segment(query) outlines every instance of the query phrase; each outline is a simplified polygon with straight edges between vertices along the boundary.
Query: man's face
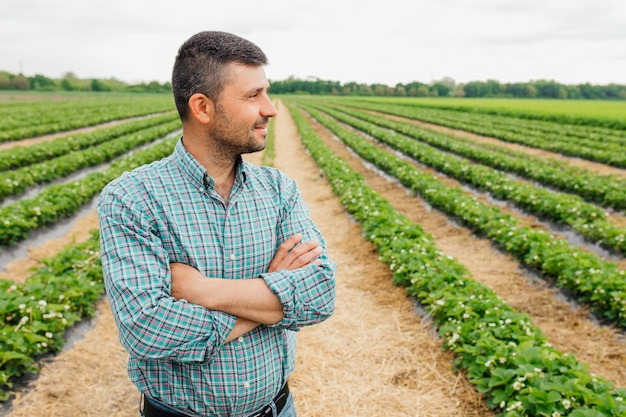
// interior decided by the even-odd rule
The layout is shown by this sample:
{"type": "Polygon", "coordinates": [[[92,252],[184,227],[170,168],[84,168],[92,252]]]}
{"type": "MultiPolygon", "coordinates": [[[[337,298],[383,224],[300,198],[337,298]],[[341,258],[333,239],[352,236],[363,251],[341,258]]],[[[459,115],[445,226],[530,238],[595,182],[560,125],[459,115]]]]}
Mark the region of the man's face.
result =
{"type": "Polygon", "coordinates": [[[210,138],[225,149],[231,149],[234,154],[251,153],[265,149],[269,118],[274,116],[278,113],[267,95],[269,86],[263,67],[248,66],[237,64],[230,64],[230,80],[225,87],[215,108],[215,120],[210,129],[209,134],[210,138]]]}

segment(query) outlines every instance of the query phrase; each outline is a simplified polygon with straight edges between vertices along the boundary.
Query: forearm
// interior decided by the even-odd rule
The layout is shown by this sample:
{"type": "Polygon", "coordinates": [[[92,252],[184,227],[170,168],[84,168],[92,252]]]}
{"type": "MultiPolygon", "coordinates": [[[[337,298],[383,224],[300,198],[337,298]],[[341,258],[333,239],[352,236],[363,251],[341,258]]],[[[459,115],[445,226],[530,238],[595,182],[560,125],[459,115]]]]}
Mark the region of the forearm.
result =
{"type": "Polygon", "coordinates": [[[259,278],[253,279],[231,279],[206,278],[189,281],[189,286],[183,289],[177,294],[177,298],[185,298],[188,302],[199,305],[211,310],[217,310],[258,323],[267,324],[274,324],[279,322],[283,316],[282,306],[278,298],[269,288],[263,279],[259,278]]]}
{"type": "Polygon", "coordinates": [[[324,256],[318,264],[292,271],[281,271],[261,275],[273,293],[277,294],[283,307],[283,318],[279,324],[280,326],[290,330],[296,331],[302,327],[322,322],[333,314],[335,303],[335,264],[324,256]]]}
{"type": "Polygon", "coordinates": [[[245,319],[241,318],[237,318],[235,325],[231,332],[225,340],[224,343],[230,342],[247,333],[260,325],[260,323],[245,319]]]}

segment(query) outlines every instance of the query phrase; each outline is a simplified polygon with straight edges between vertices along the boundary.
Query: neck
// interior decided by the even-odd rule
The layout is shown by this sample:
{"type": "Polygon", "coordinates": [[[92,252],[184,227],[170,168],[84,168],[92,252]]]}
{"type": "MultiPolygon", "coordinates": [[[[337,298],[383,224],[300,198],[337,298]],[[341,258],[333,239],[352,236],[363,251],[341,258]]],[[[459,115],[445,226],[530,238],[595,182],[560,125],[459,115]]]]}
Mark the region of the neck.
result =
{"type": "Polygon", "coordinates": [[[212,142],[206,141],[202,142],[193,140],[193,139],[183,135],[183,142],[185,147],[192,156],[207,170],[207,174],[213,179],[216,191],[221,195],[226,203],[234,182],[236,166],[240,156],[230,152],[226,149],[216,149],[212,142]]]}

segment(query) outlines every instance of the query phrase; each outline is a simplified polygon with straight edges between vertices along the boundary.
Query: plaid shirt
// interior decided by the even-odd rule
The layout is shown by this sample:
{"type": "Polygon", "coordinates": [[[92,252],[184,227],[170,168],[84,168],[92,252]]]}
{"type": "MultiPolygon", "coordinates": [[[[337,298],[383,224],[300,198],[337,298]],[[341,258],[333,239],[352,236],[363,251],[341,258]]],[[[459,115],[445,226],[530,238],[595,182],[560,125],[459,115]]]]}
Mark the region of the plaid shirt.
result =
{"type": "Polygon", "coordinates": [[[231,196],[227,205],[213,188],[213,180],[206,171],[186,150],[181,138],[171,156],[123,175],[103,189],[97,207],[100,220],[101,252],[108,298],[119,330],[120,341],[130,355],[128,366],[129,376],[141,392],[174,408],[194,415],[213,416],[240,416],[248,414],[267,404],[279,390],[294,369],[295,333],[300,327],[321,322],[333,314],[335,299],[335,264],[327,257],[325,241],[312,221],[295,182],[277,169],[258,166],[239,160],[231,196]],[[235,324],[236,317],[219,311],[214,311],[171,297],[170,262],[182,262],[196,267],[204,276],[237,279],[262,277],[283,304],[284,319],[276,325],[262,325],[230,343],[223,343],[235,324]],[[318,239],[324,249],[320,264],[292,271],[265,272],[280,243],[297,232],[303,233],[304,240],[318,239]]]}

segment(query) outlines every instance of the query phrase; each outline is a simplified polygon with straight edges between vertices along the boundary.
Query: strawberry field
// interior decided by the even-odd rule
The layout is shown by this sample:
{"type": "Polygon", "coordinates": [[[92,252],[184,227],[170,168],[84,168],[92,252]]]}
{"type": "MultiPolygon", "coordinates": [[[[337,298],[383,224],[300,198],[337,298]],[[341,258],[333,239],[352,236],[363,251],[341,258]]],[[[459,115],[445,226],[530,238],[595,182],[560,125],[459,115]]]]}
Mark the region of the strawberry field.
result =
{"type": "MultiPolygon", "coordinates": [[[[469,384],[495,416],[626,416],[626,260],[626,134],[624,113],[595,115],[591,112],[537,112],[500,101],[489,107],[489,99],[473,106],[458,100],[429,100],[283,96],[278,120],[289,119],[296,135],[365,240],[376,249],[367,261],[384,264],[395,286],[404,288],[417,307],[414,321],[429,323],[440,349],[452,353],[448,367],[469,384]],[[512,272],[490,271],[492,282],[472,267],[462,252],[472,253],[479,240],[491,246],[485,260],[505,257],[529,283],[515,284],[512,272]],[[503,288],[516,286],[543,287],[554,299],[540,303],[565,303],[573,315],[540,316],[537,301],[517,302],[503,288]],[[477,242],[449,252],[436,228],[429,225],[431,213],[416,219],[417,206],[446,220],[446,226],[472,236],[477,242]],[[391,199],[388,186],[403,191],[404,197],[391,199]]],[[[102,186],[123,172],[171,153],[181,127],[169,96],[130,96],[77,97],[0,104],[0,271],[54,231],[89,210],[102,186]]],[[[41,358],[55,356],[75,324],[94,314],[104,292],[98,256],[97,227],[89,239],[73,243],[40,262],[23,281],[0,279],[0,396],[5,402],[13,399],[14,386],[25,375],[37,372],[41,358]]],[[[288,134],[276,128],[276,156],[282,152],[279,138],[288,134]]],[[[273,164],[274,154],[266,151],[262,163],[273,164]]]]}

